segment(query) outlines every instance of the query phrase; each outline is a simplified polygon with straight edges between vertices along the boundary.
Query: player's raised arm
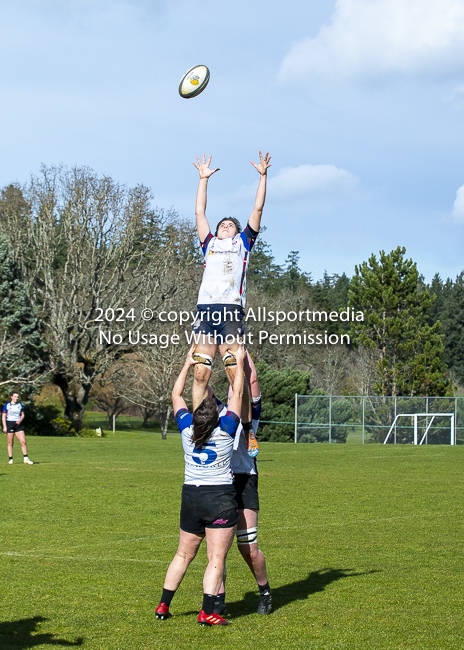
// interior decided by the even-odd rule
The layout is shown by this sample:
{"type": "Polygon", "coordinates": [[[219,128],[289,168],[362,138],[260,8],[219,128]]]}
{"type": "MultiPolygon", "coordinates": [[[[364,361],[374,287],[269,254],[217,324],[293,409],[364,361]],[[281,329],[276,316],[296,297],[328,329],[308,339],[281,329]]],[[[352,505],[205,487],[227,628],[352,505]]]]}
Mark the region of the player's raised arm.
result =
{"type": "Polygon", "coordinates": [[[190,349],[183,367],[174,385],[172,392],[172,399],[174,416],[181,408],[187,408],[186,404],[183,398],[183,394],[188,373],[190,367],[198,362],[194,360],[193,355],[197,346],[193,345],[190,349]]]}
{"type": "Polygon", "coordinates": [[[259,156],[260,160],[259,164],[255,164],[252,160],[251,163],[260,174],[260,179],[256,196],[255,203],[252,213],[249,220],[249,224],[254,231],[258,232],[260,228],[260,223],[265,201],[267,176],[267,169],[271,166],[270,161],[271,157],[267,152],[263,158],[261,151],[259,151],[259,156]]]}
{"type": "Polygon", "coordinates": [[[240,417],[242,406],[242,401],[244,381],[244,374],[243,370],[244,366],[244,360],[246,355],[246,351],[242,342],[235,351],[229,349],[228,352],[234,356],[237,364],[233,387],[233,393],[228,404],[228,409],[240,417]]]}
{"type": "Polygon", "coordinates": [[[197,231],[201,242],[203,242],[210,231],[209,225],[206,216],[207,192],[207,186],[210,176],[220,170],[217,168],[211,171],[210,166],[212,156],[210,155],[207,162],[206,160],[205,153],[202,156],[202,163],[198,157],[196,157],[197,163],[192,164],[198,169],[200,177],[196,200],[196,208],[195,210],[197,231]]]}

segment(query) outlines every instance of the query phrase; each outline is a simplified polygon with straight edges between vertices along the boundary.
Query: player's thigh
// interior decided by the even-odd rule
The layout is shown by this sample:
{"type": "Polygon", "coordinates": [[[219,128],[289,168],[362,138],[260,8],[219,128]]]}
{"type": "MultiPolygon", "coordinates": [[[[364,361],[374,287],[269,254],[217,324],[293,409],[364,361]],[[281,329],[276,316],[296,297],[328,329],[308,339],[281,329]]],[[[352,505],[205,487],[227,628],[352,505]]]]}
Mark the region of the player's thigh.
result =
{"type": "Polygon", "coordinates": [[[238,509],[238,517],[237,530],[245,530],[251,528],[257,527],[258,523],[258,515],[259,511],[254,509],[238,509]]]}
{"type": "Polygon", "coordinates": [[[236,338],[236,340],[230,343],[221,343],[219,346],[219,350],[222,358],[223,357],[224,357],[226,353],[230,350],[234,351],[238,349],[239,345],[236,338]]]}
{"type": "Polygon", "coordinates": [[[187,532],[181,529],[180,528],[179,537],[179,543],[178,547],[177,554],[183,557],[195,557],[196,554],[201,543],[205,536],[204,534],[198,534],[187,532]]]}
{"type": "Polygon", "coordinates": [[[207,551],[208,558],[219,557],[225,557],[233,542],[237,526],[235,525],[228,528],[205,528],[206,535],[207,551]]]}
{"type": "Polygon", "coordinates": [[[196,345],[194,354],[206,354],[210,356],[214,359],[218,346],[216,343],[208,342],[208,340],[202,340],[201,336],[199,341],[196,345]]]}
{"type": "Polygon", "coordinates": [[[7,435],[7,444],[9,445],[13,444],[14,440],[15,433],[13,432],[7,432],[6,437],[7,435]]]}
{"type": "Polygon", "coordinates": [[[19,430],[21,431],[17,431],[13,434],[17,437],[18,441],[22,444],[24,444],[26,443],[25,434],[24,430],[19,430]]]}

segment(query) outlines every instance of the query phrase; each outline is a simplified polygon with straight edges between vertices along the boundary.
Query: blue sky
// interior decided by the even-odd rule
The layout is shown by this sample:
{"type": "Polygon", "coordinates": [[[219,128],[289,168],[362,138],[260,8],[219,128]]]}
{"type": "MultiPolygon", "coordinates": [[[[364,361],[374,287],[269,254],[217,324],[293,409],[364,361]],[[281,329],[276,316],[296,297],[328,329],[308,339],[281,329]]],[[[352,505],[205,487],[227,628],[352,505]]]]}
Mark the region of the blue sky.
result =
{"type": "Polygon", "coordinates": [[[464,267],[464,0],[362,0],[264,1],[221,3],[204,0],[91,0],[18,0],[14,3],[0,0],[0,53],[2,62],[0,183],[25,182],[45,164],[85,165],[129,185],[144,183],[152,188],[157,206],[174,209],[193,220],[197,173],[191,162],[201,153],[213,154],[213,164],[222,170],[209,181],[208,214],[211,224],[230,214],[245,222],[251,211],[258,177],[249,160],[257,160],[259,148],[272,154],[268,193],[263,222],[268,228],[265,236],[280,264],[291,250],[299,250],[301,267],[317,280],[324,272],[353,274],[355,266],[374,254],[403,244],[429,282],[435,272],[454,278],[464,267]],[[183,100],[176,92],[181,75],[195,64],[206,64],[212,73],[209,86],[199,97],[183,100]]]}

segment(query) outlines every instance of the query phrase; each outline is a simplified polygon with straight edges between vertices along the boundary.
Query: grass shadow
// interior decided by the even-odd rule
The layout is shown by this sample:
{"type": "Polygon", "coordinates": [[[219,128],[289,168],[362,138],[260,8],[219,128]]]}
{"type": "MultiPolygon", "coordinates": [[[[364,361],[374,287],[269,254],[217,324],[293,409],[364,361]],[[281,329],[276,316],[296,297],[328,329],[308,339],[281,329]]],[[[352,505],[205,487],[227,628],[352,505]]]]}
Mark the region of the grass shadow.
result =
{"type": "Polygon", "coordinates": [[[36,633],[39,624],[49,620],[41,616],[36,616],[32,618],[22,619],[15,621],[0,622],[0,647],[4,650],[26,650],[44,644],[53,645],[63,647],[80,646],[84,644],[84,640],[81,636],[73,642],[58,638],[54,634],[48,633],[36,633]]]}
{"type": "MultiPolygon", "coordinates": [[[[373,570],[361,572],[356,572],[352,569],[337,569],[328,567],[319,570],[310,572],[307,578],[275,588],[272,588],[273,611],[274,611],[292,602],[300,600],[306,600],[313,594],[324,591],[327,586],[336,581],[346,578],[351,578],[363,575],[367,575],[378,572],[378,570],[373,570]]],[[[243,600],[227,602],[227,609],[231,617],[236,618],[256,612],[259,598],[257,591],[247,592],[243,600]]]]}

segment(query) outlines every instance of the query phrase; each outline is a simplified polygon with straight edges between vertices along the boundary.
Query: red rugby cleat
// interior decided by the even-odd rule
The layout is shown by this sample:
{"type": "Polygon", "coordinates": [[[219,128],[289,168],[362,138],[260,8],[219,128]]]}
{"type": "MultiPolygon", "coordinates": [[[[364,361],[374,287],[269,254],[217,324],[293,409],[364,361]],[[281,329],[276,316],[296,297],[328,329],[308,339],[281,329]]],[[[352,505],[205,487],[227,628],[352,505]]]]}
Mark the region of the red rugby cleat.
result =
{"type": "Polygon", "coordinates": [[[218,614],[214,613],[210,615],[206,615],[202,609],[199,614],[198,619],[198,623],[203,626],[222,625],[227,625],[232,624],[223,618],[218,614]]]}
{"type": "Polygon", "coordinates": [[[164,604],[165,603],[160,603],[155,611],[155,615],[156,619],[162,620],[166,620],[173,616],[171,614],[169,611],[169,607],[164,604]]]}

